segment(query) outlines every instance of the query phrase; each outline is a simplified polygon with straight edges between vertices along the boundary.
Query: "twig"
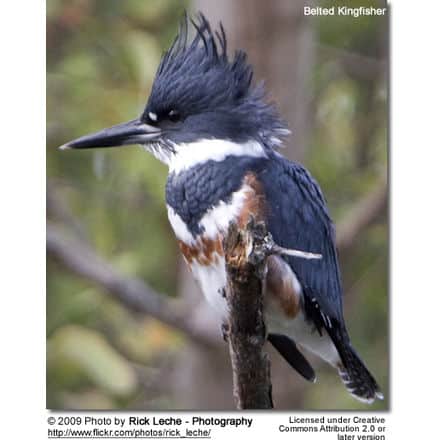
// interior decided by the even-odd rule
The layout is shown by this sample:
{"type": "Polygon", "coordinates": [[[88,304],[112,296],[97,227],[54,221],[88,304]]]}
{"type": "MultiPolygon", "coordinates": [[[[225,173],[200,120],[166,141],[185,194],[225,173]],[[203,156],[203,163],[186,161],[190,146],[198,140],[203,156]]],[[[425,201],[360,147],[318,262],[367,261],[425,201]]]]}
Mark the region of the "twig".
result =
{"type": "Polygon", "coordinates": [[[224,242],[228,282],[226,296],[230,311],[228,340],[232,366],[233,378],[233,390],[237,409],[268,409],[273,408],[270,373],[270,363],[267,355],[262,351],[266,340],[266,333],[263,318],[263,280],[267,247],[264,241],[266,236],[264,226],[260,224],[256,225],[252,222],[243,230],[239,230],[236,224],[231,224],[224,242]]]}
{"type": "Polygon", "coordinates": [[[338,61],[349,74],[360,79],[367,80],[375,79],[380,75],[384,75],[386,72],[386,68],[387,64],[385,59],[368,56],[358,53],[328,45],[318,44],[317,47],[320,55],[325,59],[334,60],[338,61]]]}
{"type": "Polygon", "coordinates": [[[386,212],[388,189],[386,182],[380,182],[374,190],[368,193],[363,199],[359,200],[341,222],[337,228],[337,247],[339,252],[343,253],[350,249],[361,232],[377,220],[382,214],[386,212]]]}
{"type": "Polygon", "coordinates": [[[307,259],[321,259],[322,255],[320,254],[293,249],[289,249],[273,244],[272,249],[272,254],[281,254],[300,258],[307,259]]]}
{"type": "Polygon", "coordinates": [[[195,326],[188,312],[177,304],[173,304],[171,300],[166,300],[163,295],[157,293],[139,278],[129,277],[122,275],[110,264],[104,260],[84,241],[69,236],[58,227],[48,223],[47,230],[47,251],[61,262],[70,270],[79,276],[96,283],[115,298],[133,311],[148,314],[164,323],[181,331],[192,340],[199,344],[212,347],[217,344],[210,337],[195,326]]]}

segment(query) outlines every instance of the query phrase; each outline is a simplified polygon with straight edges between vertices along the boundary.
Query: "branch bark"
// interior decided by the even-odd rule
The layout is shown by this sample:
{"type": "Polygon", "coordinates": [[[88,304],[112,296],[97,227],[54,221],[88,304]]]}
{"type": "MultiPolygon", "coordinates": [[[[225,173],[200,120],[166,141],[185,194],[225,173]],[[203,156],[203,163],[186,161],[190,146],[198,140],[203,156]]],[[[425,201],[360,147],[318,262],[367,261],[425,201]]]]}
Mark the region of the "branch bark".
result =
{"type": "Polygon", "coordinates": [[[156,292],[139,278],[125,276],[119,273],[117,269],[103,259],[84,241],[67,235],[62,229],[52,224],[47,224],[47,232],[46,245],[48,253],[60,261],[68,269],[77,275],[90,281],[94,282],[119,301],[133,311],[148,314],[164,323],[181,331],[196,343],[211,347],[219,344],[208,334],[195,327],[187,310],[177,303],[173,305],[173,300],[166,300],[163,295],[156,292]]]}
{"type": "Polygon", "coordinates": [[[264,225],[251,223],[244,229],[238,229],[237,224],[231,224],[224,243],[227,275],[228,279],[226,297],[230,312],[228,338],[233,376],[233,390],[237,409],[268,409],[273,408],[271,379],[270,374],[270,363],[267,354],[262,351],[266,340],[266,332],[263,317],[263,279],[265,267],[266,254],[264,240],[267,234],[264,225]]]}
{"type": "Polygon", "coordinates": [[[380,182],[374,190],[370,192],[363,198],[358,201],[351,209],[337,228],[336,244],[338,249],[341,254],[347,252],[352,246],[361,232],[366,229],[372,224],[386,211],[388,195],[388,187],[386,182],[380,182]]]}

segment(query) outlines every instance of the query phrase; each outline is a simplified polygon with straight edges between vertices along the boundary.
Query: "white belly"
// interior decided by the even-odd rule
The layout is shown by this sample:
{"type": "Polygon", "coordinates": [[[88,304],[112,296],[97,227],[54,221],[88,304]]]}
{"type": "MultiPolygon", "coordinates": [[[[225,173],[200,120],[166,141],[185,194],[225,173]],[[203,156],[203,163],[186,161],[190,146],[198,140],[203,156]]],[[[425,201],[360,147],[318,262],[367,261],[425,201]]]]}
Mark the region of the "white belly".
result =
{"type": "MultiPolygon", "coordinates": [[[[289,319],[282,315],[277,308],[271,307],[266,301],[265,314],[265,323],[269,333],[276,333],[283,334],[290,337],[296,343],[310,351],[335,367],[340,358],[332,341],[324,329],[322,337],[317,330],[305,320],[304,314],[302,310],[294,319],[289,319]]],[[[228,309],[226,300],[223,293],[226,286],[226,278],[225,261],[223,257],[219,257],[217,265],[204,266],[194,263],[191,266],[192,273],[198,282],[204,295],[208,302],[214,309],[222,322],[228,320],[228,309]]]]}
{"type": "MultiPolygon", "coordinates": [[[[247,197],[252,190],[246,183],[237,191],[232,193],[228,202],[220,201],[217,205],[206,211],[205,215],[200,220],[198,226],[204,232],[195,238],[188,229],[186,225],[172,207],[167,206],[169,220],[177,238],[187,246],[198,247],[205,240],[216,240],[226,232],[231,221],[235,221],[239,215],[247,197]]],[[[212,264],[207,265],[205,261],[197,261],[197,258],[187,261],[195,278],[199,284],[204,295],[222,320],[228,319],[227,304],[224,296],[223,291],[226,286],[226,276],[224,256],[216,252],[211,255],[205,255],[206,259],[212,260],[212,264]]]]}
{"type": "Polygon", "coordinates": [[[223,293],[226,286],[226,274],[224,257],[217,255],[216,263],[208,266],[199,264],[198,262],[193,262],[190,266],[192,273],[199,285],[207,301],[214,309],[222,321],[226,320],[228,316],[228,309],[226,300],[223,293]]]}
{"type": "MultiPolygon", "coordinates": [[[[245,200],[246,194],[251,189],[246,184],[240,190],[232,194],[228,203],[221,202],[213,208],[207,211],[198,224],[204,232],[202,236],[195,238],[190,232],[185,224],[179,216],[172,208],[168,206],[168,216],[177,238],[188,246],[196,246],[204,239],[215,239],[226,231],[228,226],[239,214],[245,200]]],[[[324,329],[322,337],[317,331],[312,331],[312,327],[305,321],[303,312],[299,313],[295,318],[287,319],[280,311],[268,306],[265,312],[265,321],[269,332],[283,334],[289,336],[297,343],[313,352],[328,362],[334,365],[339,359],[337,351],[324,329]]],[[[227,281],[224,257],[218,253],[209,256],[210,264],[205,259],[189,258],[187,260],[193,275],[197,281],[207,301],[213,308],[219,317],[220,322],[228,320],[228,308],[224,293],[227,281]]]]}

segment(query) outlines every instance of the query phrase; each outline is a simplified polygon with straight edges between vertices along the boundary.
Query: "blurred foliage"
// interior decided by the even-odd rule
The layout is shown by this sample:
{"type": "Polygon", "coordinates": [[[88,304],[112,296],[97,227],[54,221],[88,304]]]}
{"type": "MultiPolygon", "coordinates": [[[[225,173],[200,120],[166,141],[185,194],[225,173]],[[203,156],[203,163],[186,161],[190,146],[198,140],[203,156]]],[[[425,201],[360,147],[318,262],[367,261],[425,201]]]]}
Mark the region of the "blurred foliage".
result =
{"type": "MultiPolygon", "coordinates": [[[[173,37],[182,12],[182,1],[151,1],[47,0],[47,143],[49,151],[47,165],[49,189],[81,224],[81,231],[101,253],[123,272],[143,277],[151,286],[167,295],[175,295],[177,248],[166,217],[163,186],[167,171],[161,164],[138,148],[130,146],[123,150],[89,151],[76,154],[60,154],[53,149],[68,139],[110,124],[133,118],[143,109],[161,55],[173,37]]],[[[48,372],[48,406],[55,408],[111,408],[136,406],[142,392],[154,395],[155,391],[142,380],[149,366],[156,371],[162,360],[179,347],[180,337],[161,324],[146,317],[135,317],[101,291],[64,271],[56,262],[48,261],[47,294],[48,372]]],[[[154,407],[155,398],[150,398],[147,405],[154,407]]]]}
{"type": "MultiPolygon", "coordinates": [[[[72,219],[79,219],[78,232],[86,237],[101,254],[123,272],[144,278],[153,288],[172,297],[176,292],[177,247],[164,210],[164,185],[167,169],[138,147],[58,153],[54,147],[88,132],[133,118],[140,113],[145,103],[161,54],[173,38],[184,6],[180,0],[47,0],[47,169],[49,193],[54,193],[72,219]]],[[[49,258],[47,269],[47,406],[53,408],[174,408],[177,404],[168,397],[170,360],[185,343],[176,332],[145,316],[135,316],[97,287],[78,279],[49,258]]],[[[336,223],[343,218],[354,202],[368,192],[387,170],[387,86],[384,71],[369,78],[353,76],[341,59],[353,53],[375,60],[387,58],[387,19],[338,17],[315,18],[316,40],[325,49],[336,49],[332,56],[318,54],[312,80],[314,115],[312,135],[305,162],[324,190],[336,223]]],[[[361,235],[343,262],[347,322],[356,345],[387,393],[388,376],[387,222],[385,217],[361,235]]],[[[346,393],[333,371],[322,365],[319,376],[327,387],[308,387],[304,399],[304,408],[365,408],[346,393]]],[[[368,5],[372,2],[351,1],[349,6],[368,5]]],[[[53,220],[60,220],[49,208],[48,215],[53,220]]],[[[327,1],[320,4],[327,7],[339,3],[327,1]]],[[[388,403],[378,403],[375,408],[386,408],[388,403]]]]}
{"type": "MultiPolygon", "coordinates": [[[[318,50],[313,80],[315,117],[310,145],[307,150],[306,164],[323,189],[336,225],[343,219],[354,203],[374,188],[377,183],[387,175],[388,157],[388,86],[387,82],[388,54],[388,17],[362,16],[356,19],[348,16],[336,15],[330,18],[322,16],[315,19],[315,27],[318,50]]],[[[342,255],[341,266],[345,291],[344,306],[347,324],[354,345],[376,377],[386,396],[386,401],[375,403],[371,409],[384,409],[389,407],[390,399],[388,383],[388,233],[386,212],[381,219],[358,236],[348,255],[342,255]]],[[[339,379],[330,367],[319,373],[319,382],[325,382],[325,387],[311,387],[306,390],[304,408],[337,409],[368,409],[341,389],[339,379]]],[[[355,0],[348,2],[327,0],[318,2],[320,6],[385,7],[385,2],[355,0]]]]}

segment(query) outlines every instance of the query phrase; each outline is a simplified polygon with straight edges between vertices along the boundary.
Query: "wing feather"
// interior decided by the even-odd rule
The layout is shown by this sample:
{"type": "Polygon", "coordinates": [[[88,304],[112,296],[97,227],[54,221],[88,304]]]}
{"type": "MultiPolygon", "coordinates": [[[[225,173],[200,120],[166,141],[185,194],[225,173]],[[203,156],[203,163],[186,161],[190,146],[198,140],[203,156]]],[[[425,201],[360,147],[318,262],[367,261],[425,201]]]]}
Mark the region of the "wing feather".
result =
{"type": "Polygon", "coordinates": [[[291,162],[277,154],[264,169],[260,171],[260,179],[263,185],[266,196],[268,228],[277,244],[286,248],[295,249],[322,254],[322,260],[307,260],[297,257],[283,256],[297,276],[302,286],[307,304],[306,310],[311,309],[310,305],[316,301],[319,306],[319,313],[309,317],[327,327],[323,315],[335,320],[343,327],[342,296],[341,280],[335,243],[334,228],[322,193],[317,183],[306,169],[297,163],[291,162]]]}

